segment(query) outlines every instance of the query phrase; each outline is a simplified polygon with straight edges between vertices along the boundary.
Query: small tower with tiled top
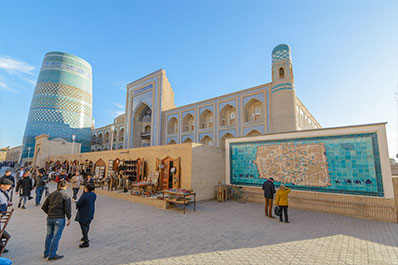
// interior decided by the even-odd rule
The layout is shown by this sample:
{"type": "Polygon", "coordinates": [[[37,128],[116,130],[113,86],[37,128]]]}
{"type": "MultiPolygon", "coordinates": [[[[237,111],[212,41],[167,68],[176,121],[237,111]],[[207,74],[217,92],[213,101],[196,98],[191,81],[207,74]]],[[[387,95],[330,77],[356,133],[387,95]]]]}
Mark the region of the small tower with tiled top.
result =
{"type": "Polygon", "coordinates": [[[271,128],[271,132],[275,133],[291,131],[296,131],[297,129],[296,96],[295,91],[290,47],[285,44],[280,44],[273,49],[272,54],[272,86],[270,90],[270,96],[271,100],[270,104],[271,128]]]}

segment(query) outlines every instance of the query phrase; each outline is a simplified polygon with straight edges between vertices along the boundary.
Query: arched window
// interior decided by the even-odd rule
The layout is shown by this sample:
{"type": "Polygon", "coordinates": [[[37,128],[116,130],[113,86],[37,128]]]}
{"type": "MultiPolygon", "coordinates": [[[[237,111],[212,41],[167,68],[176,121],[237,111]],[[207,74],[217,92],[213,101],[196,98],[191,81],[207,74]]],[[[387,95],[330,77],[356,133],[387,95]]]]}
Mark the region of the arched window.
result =
{"type": "Polygon", "coordinates": [[[105,144],[109,143],[110,137],[110,136],[109,132],[106,132],[104,136],[105,140],[104,138],[105,142],[105,144]]]}
{"type": "Polygon", "coordinates": [[[101,132],[98,136],[97,140],[97,144],[102,145],[103,141],[103,135],[101,132]]]}
{"type": "Polygon", "coordinates": [[[213,127],[213,113],[211,112],[212,111],[206,110],[201,114],[200,119],[200,129],[214,128],[213,127]]]}
{"type": "Polygon", "coordinates": [[[203,144],[212,146],[213,144],[213,143],[212,139],[208,136],[207,135],[203,137],[200,142],[203,144]]]}
{"type": "Polygon", "coordinates": [[[229,105],[224,106],[222,110],[221,109],[220,126],[228,126],[235,125],[235,108],[232,106],[228,104],[229,105]]]}
{"type": "Polygon", "coordinates": [[[192,143],[193,142],[191,138],[187,137],[184,141],[183,143],[192,143]]]}
{"type": "Polygon", "coordinates": [[[170,140],[168,144],[170,145],[175,144],[177,143],[173,140],[170,140]]]}
{"type": "Polygon", "coordinates": [[[228,133],[227,133],[221,138],[221,142],[220,147],[225,148],[225,143],[227,139],[234,138],[234,136],[232,134],[228,133]]]}
{"type": "Polygon", "coordinates": [[[98,144],[97,143],[97,136],[94,134],[92,137],[92,145],[98,144]]]}
{"type": "Polygon", "coordinates": [[[284,68],[282,66],[279,70],[279,78],[284,78],[285,76],[284,68]]]}
{"type": "Polygon", "coordinates": [[[183,131],[187,132],[195,130],[194,129],[194,119],[192,115],[191,114],[187,114],[184,118],[183,121],[183,131]]]}
{"type": "Polygon", "coordinates": [[[260,101],[256,99],[252,99],[245,105],[244,110],[244,120],[245,122],[249,122],[263,120],[263,103],[260,101]]]}
{"type": "Polygon", "coordinates": [[[174,117],[170,119],[168,123],[168,134],[177,134],[178,132],[178,120],[174,117]]]}

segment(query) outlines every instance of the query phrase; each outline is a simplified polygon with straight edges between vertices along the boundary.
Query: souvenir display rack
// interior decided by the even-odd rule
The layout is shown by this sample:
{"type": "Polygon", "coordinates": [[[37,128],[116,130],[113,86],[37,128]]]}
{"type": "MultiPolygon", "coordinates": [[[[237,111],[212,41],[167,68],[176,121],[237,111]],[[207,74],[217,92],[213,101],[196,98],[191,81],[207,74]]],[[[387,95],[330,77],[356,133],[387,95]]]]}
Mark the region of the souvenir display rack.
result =
{"type": "Polygon", "coordinates": [[[162,195],[161,199],[166,201],[170,203],[179,204],[184,206],[183,210],[185,215],[186,206],[191,205],[189,204],[194,204],[194,212],[196,209],[196,193],[191,191],[192,190],[178,189],[171,189],[169,190],[163,190],[161,191],[162,195]]]}

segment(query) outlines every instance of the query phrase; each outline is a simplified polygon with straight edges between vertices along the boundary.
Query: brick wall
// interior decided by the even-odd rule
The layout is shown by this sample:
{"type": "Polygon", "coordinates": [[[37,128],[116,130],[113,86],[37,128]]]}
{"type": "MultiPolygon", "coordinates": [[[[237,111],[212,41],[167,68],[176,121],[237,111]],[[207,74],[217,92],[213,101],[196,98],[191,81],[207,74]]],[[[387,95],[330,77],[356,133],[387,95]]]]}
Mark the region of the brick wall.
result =
{"type": "MultiPolygon", "coordinates": [[[[395,198],[390,199],[366,196],[358,196],[337,194],[299,191],[292,190],[289,196],[289,207],[300,209],[325,212],[375,220],[391,222],[398,222],[398,178],[393,178],[394,182],[395,198]]],[[[257,187],[243,187],[249,194],[249,201],[261,203],[264,203],[264,198],[262,189],[257,187]]]]}

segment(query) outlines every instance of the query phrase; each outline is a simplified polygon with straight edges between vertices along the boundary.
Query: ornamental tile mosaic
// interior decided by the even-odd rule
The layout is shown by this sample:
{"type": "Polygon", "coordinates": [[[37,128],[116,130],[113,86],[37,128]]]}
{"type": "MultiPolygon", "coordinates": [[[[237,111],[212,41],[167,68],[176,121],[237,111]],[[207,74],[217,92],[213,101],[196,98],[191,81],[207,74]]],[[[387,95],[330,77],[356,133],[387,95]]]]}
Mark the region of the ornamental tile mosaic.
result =
{"type": "Polygon", "coordinates": [[[255,186],[261,186],[266,178],[274,177],[276,186],[282,183],[294,189],[301,190],[373,196],[384,196],[384,191],[382,181],[379,151],[376,133],[337,136],[306,138],[252,142],[230,143],[230,175],[232,184],[255,186]]]}
{"type": "Polygon", "coordinates": [[[243,129],[244,133],[244,135],[247,135],[250,131],[255,130],[259,131],[262,134],[266,133],[264,131],[264,126],[253,126],[251,127],[247,127],[243,129]]]}
{"type": "Polygon", "coordinates": [[[264,102],[264,93],[259,93],[257,94],[256,94],[244,97],[243,100],[243,105],[245,106],[250,100],[254,98],[262,102],[264,102]]]}

